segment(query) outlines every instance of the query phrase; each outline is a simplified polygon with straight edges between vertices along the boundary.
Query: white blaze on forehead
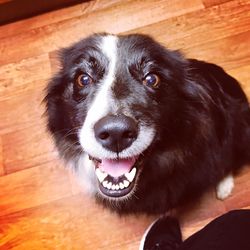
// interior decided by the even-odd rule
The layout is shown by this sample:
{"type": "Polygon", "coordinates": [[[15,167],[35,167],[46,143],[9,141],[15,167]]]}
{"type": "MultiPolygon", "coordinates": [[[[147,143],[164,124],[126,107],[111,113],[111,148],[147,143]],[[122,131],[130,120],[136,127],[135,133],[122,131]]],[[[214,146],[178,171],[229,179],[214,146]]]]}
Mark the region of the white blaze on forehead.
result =
{"type": "MultiPolygon", "coordinates": [[[[114,80],[115,74],[115,67],[117,59],[117,47],[118,37],[110,35],[108,36],[103,37],[100,47],[101,50],[109,60],[109,71],[106,78],[108,78],[105,80],[114,80]]],[[[109,83],[112,84],[112,83],[113,82],[109,83]]]]}
{"type": "MultiPolygon", "coordinates": [[[[117,58],[117,47],[118,37],[111,35],[103,36],[99,44],[99,48],[109,62],[107,71],[104,76],[104,77],[100,83],[100,87],[87,114],[85,121],[79,135],[81,144],[84,150],[93,156],[98,157],[97,153],[103,155],[106,150],[96,141],[93,128],[96,122],[107,115],[108,113],[112,112],[115,107],[113,98],[111,88],[114,82],[115,77],[115,73],[117,58]]],[[[110,159],[110,152],[106,152],[106,156],[110,159]]]]}

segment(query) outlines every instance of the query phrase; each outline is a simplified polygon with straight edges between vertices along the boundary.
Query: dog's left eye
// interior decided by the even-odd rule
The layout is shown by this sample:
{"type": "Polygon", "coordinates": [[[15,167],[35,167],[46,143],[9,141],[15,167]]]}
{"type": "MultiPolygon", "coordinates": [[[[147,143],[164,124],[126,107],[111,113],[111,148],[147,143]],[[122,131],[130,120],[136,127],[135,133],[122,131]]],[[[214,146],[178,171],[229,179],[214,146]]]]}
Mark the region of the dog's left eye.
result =
{"type": "Polygon", "coordinates": [[[80,75],[77,77],[77,83],[79,87],[84,87],[94,82],[93,81],[93,80],[88,74],[84,73],[80,75]]]}
{"type": "Polygon", "coordinates": [[[152,88],[156,88],[158,87],[160,82],[160,78],[155,74],[149,73],[151,74],[147,74],[143,80],[143,84],[147,86],[152,88]]]}

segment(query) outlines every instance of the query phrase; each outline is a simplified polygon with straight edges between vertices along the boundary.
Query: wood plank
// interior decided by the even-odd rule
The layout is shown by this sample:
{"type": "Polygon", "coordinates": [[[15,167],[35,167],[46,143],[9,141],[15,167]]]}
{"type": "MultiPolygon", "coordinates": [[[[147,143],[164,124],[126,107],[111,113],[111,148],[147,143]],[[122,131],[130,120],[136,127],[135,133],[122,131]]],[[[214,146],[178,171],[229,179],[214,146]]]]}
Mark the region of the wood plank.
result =
{"type": "MultiPolygon", "coordinates": [[[[234,1],[226,3],[222,5],[202,10],[198,10],[193,12],[169,19],[130,31],[125,33],[137,32],[145,34],[149,34],[156,38],[159,42],[172,49],[177,49],[186,51],[187,48],[190,48],[204,44],[204,47],[211,42],[215,42],[222,39],[236,35],[249,31],[250,15],[250,0],[245,1],[234,1]]],[[[245,41],[239,39],[235,41],[239,48],[240,43],[245,41]]],[[[224,47],[227,49],[227,43],[224,47]]]]}
{"type": "Polygon", "coordinates": [[[39,124],[35,124],[24,129],[5,134],[2,136],[3,150],[3,161],[5,168],[5,172],[8,174],[20,170],[36,166],[58,158],[57,153],[53,144],[52,140],[46,131],[46,127],[44,123],[39,124]]]}
{"type": "Polygon", "coordinates": [[[223,3],[231,1],[232,0],[203,0],[204,6],[206,7],[210,7],[215,5],[219,5],[223,3]]]}
{"type": "MultiPolygon", "coordinates": [[[[123,34],[132,33],[137,33],[149,34],[156,38],[162,44],[172,49],[177,49],[181,50],[187,54],[196,58],[196,50],[198,50],[197,57],[203,49],[202,47],[199,52],[199,46],[204,47],[209,43],[213,41],[216,47],[217,40],[221,40],[219,44],[224,42],[227,37],[240,34],[249,31],[250,15],[250,1],[239,2],[237,1],[233,1],[220,6],[203,10],[199,10],[159,22],[126,32],[123,34]],[[205,28],[209,25],[209,29],[205,28]]],[[[56,61],[55,58],[57,53],[50,53],[53,71],[56,71],[57,67],[53,67],[56,61]]],[[[248,41],[238,39],[234,46],[239,47],[242,40],[246,47],[248,41]]],[[[205,51],[204,54],[209,54],[210,52],[205,51]]],[[[213,53],[217,54],[217,51],[210,51],[213,53]]],[[[202,56],[204,61],[207,57],[202,56]]],[[[242,48],[243,54],[244,52],[244,48],[242,48]]],[[[225,55],[228,53],[225,50],[225,55]]],[[[246,55],[246,60],[249,55],[246,55]]],[[[222,46],[222,48],[226,47],[228,49],[226,46],[222,46]]],[[[232,54],[239,53],[237,52],[232,54]]]]}
{"type": "Polygon", "coordinates": [[[0,176],[4,175],[5,173],[3,162],[3,148],[2,141],[2,137],[0,137],[0,176]]]}
{"type": "Polygon", "coordinates": [[[189,0],[185,1],[179,0],[173,0],[165,2],[164,3],[160,0],[155,1],[151,0],[145,1],[142,5],[140,0],[127,0],[122,2],[119,6],[112,6],[101,11],[97,11],[77,18],[74,18],[39,28],[17,35],[0,39],[0,50],[1,56],[0,61],[0,65],[20,61],[21,59],[39,55],[44,53],[53,51],[66,46],[94,32],[107,32],[116,33],[123,32],[140,27],[164,20],[164,19],[179,15],[199,9],[203,8],[202,0],[189,0]],[[119,21],[119,25],[117,25],[118,19],[119,21]]]}
{"type": "Polygon", "coordinates": [[[229,70],[247,65],[250,63],[250,45],[249,47],[250,39],[250,31],[248,31],[243,33],[231,36],[218,40],[211,42],[198,45],[193,47],[185,48],[184,51],[187,56],[198,59],[207,61],[212,62],[219,65],[223,67],[227,70],[229,70]]]}
{"type": "Polygon", "coordinates": [[[90,13],[99,10],[106,8],[121,2],[121,0],[97,0],[93,1],[90,1],[79,4],[58,10],[53,11],[46,13],[30,18],[22,20],[12,23],[0,26],[0,38],[5,37],[16,35],[33,29],[42,27],[47,25],[76,17],[90,13]]]}
{"type": "Polygon", "coordinates": [[[47,54],[42,55],[22,60],[17,63],[12,63],[0,66],[0,100],[14,98],[24,92],[30,90],[35,89],[39,86],[40,87],[45,88],[48,80],[51,76],[51,71],[50,62],[49,58],[47,54]]]}
{"type": "Polygon", "coordinates": [[[130,249],[138,249],[140,239],[143,233],[153,219],[152,217],[136,216],[119,217],[115,214],[96,206],[92,199],[82,195],[78,195],[71,198],[64,199],[32,209],[29,209],[5,216],[0,217],[1,231],[2,237],[0,237],[0,246],[7,246],[18,247],[19,250],[25,249],[79,249],[83,250],[98,249],[102,249],[106,250],[113,249],[125,250],[130,249]]]}
{"type": "MultiPolygon", "coordinates": [[[[52,161],[46,164],[42,164],[38,167],[28,169],[11,174],[0,177],[0,216],[3,216],[2,221],[5,215],[33,207],[53,201],[62,198],[66,197],[71,195],[71,185],[68,176],[67,172],[64,168],[60,167],[60,164],[56,161],[52,161]]],[[[2,222],[0,224],[2,227],[2,222]]]]}
{"type": "MultiPolygon", "coordinates": [[[[138,249],[139,241],[144,231],[155,217],[133,216],[119,217],[107,210],[103,210],[101,207],[97,206],[91,198],[81,194],[73,197],[60,200],[41,206],[25,210],[0,217],[0,222],[3,229],[0,244],[15,244],[14,239],[22,239],[18,244],[18,249],[29,249],[33,247],[40,250],[45,244],[49,250],[55,244],[60,249],[64,249],[65,245],[73,247],[70,249],[130,249],[129,246],[133,249],[138,249]],[[107,227],[109,232],[112,232],[105,241],[103,237],[107,234],[107,227]],[[19,234],[22,227],[22,235],[19,234]],[[121,242],[119,239],[123,239],[121,242]]],[[[218,217],[220,213],[212,216],[198,219],[200,215],[195,209],[192,213],[196,215],[195,221],[186,220],[182,225],[182,231],[185,238],[200,229],[212,220],[214,216],[218,217]]],[[[213,209],[213,198],[206,210],[213,209]]]]}
{"type": "Polygon", "coordinates": [[[42,117],[44,113],[44,108],[42,104],[42,101],[44,97],[44,87],[45,81],[40,82],[34,81],[36,82],[32,82],[33,88],[16,95],[14,98],[10,98],[4,99],[0,101],[0,110],[3,110],[5,112],[0,112],[0,134],[4,134],[30,127],[35,124],[44,127],[44,121],[42,117]]]}

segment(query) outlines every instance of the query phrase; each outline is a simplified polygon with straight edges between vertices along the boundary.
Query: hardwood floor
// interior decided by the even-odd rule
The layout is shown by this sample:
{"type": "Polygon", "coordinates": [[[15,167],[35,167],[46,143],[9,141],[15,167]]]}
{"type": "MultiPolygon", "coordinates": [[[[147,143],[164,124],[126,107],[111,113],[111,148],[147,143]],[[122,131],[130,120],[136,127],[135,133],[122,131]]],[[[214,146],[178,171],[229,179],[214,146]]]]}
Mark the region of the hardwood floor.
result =
{"type": "MultiPolygon", "coordinates": [[[[60,49],[93,32],[104,31],[114,33],[128,33],[137,32],[150,34],[171,49],[180,49],[189,57],[210,61],[218,64],[240,81],[250,99],[250,0],[244,0],[125,0],[95,0],[0,27],[0,224],[0,249],[36,250],[41,249],[105,249],[109,250],[138,249],[140,239],[147,226],[154,220],[154,216],[132,216],[120,217],[96,205],[94,200],[87,196],[78,184],[72,173],[66,170],[58,159],[52,141],[45,128],[43,99],[45,87],[49,78],[59,68],[55,53],[60,49]]],[[[235,179],[236,184],[232,195],[223,202],[216,199],[213,189],[191,207],[185,207],[178,213],[181,220],[184,237],[187,237],[217,216],[231,209],[250,208],[250,170],[246,167],[235,179]]]]}

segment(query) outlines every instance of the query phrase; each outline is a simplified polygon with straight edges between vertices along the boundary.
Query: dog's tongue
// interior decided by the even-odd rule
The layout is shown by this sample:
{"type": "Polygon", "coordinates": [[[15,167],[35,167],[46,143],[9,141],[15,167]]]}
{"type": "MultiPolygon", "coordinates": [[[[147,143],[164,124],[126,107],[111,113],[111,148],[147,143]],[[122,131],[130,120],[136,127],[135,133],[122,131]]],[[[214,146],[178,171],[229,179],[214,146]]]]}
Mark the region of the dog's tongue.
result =
{"type": "Polygon", "coordinates": [[[130,172],[130,171],[135,163],[136,159],[134,158],[128,158],[130,159],[125,159],[113,160],[103,159],[99,166],[100,169],[108,174],[113,177],[118,177],[123,175],[126,173],[130,172]]]}

